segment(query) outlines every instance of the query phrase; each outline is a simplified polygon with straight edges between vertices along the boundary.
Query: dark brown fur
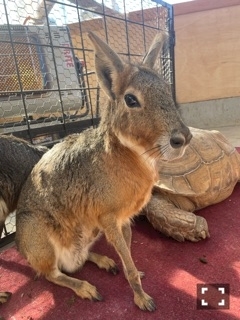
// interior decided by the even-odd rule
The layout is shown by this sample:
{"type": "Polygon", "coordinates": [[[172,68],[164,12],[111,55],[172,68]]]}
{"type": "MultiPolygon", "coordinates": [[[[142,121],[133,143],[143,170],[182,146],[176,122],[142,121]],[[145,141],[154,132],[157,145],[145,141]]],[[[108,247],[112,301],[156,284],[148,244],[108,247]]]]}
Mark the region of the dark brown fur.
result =
{"type": "MultiPolygon", "coordinates": [[[[16,209],[17,203],[22,186],[26,180],[31,171],[33,167],[47,150],[47,148],[43,147],[34,146],[27,142],[21,139],[17,138],[13,136],[4,135],[0,135],[0,238],[4,227],[5,220],[9,213],[13,212],[16,209]]],[[[9,298],[9,293],[5,292],[0,292],[0,303],[4,302],[9,298]]]]}
{"type": "Polygon", "coordinates": [[[38,274],[43,274],[48,280],[71,289],[80,297],[95,300],[101,300],[101,296],[95,287],[85,281],[79,280],[66,275],[62,271],[72,272],[82,267],[87,259],[101,267],[116,274],[117,268],[113,260],[89,251],[91,246],[102,232],[114,247],[122,260],[125,275],[133,290],[135,303],[142,309],[152,311],[156,308],[152,298],[143,291],[140,278],[141,274],[136,269],[130,253],[131,234],[130,221],[150,199],[152,187],[157,178],[156,158],[160,157],[167,160],[181,156],[191,137],[189,130],[181,121],[166,84],[161,77],[151,69],[162,47],[163,35],[157,36],[141,66],[133,66],[123,63],[116,53],[95,35],[89,34],[95,49],[96,58],[95,65],[100,84],[108,97],[108,103],[99,127],[94,130],[87,130],[83,134],[70,136],[64,141],[56,145],[42,157],[33,170],[22,190],[17,210],[17,232],[16,237],[18,248],[38,274]],[[130,107],[124,102],[127,94],[134,94],[140,104],[136,107],[130,107]],[[173,143],[180,141],[178,146],[173,143]]]}
{"type": "Polygon", "coordinates": [[[0,237],[2,232],[4,223],[6,218],[8,214],[12,212],[16,209],[17,203],[22,186],[26,180],[31,171],[33,167],[47,150],[47,148],[40,146],[35,146],[21,139],[17,138],[13,136],[4,135],[0,135],[0,237]]]}

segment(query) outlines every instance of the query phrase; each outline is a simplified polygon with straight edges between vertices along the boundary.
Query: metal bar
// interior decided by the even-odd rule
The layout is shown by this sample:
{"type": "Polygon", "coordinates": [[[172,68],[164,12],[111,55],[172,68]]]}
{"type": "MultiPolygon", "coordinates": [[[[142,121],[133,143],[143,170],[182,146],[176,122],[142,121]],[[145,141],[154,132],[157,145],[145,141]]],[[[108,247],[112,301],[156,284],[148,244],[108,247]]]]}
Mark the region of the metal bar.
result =
{"type": "Polygon", "coordinates": [[[174,10],[173,6],[164,1],[160,0],[152,0],[152,2],[154,2],[168,9],[168,17],[167,24],[168,30],[170,37],[169,45],[170,57],[171,64],[170,68],[171,76],[171,85],[173,98],[176,103],[176,93],[175,74],[175,52],[174,48],[175,44],[175,40],[174,21],[174,10]]]}
{"type": "MultiPolygon", "coordinates": [[[[50,45],[52,46],[51,49],[53,58],[54,68],[55,66],[56,77],[56,81],[57,81],[59,97],[62,111],[63,116],[64,114],[64,110],[62,98],[61,94],[60,83],[58,73],[57,63],[56,62],[54,48],[53,44],[51,31],[49,21],[47,12],[47,8],[46,1],[44,1],[44,5],[46,17],[48,30],[49,36],[50,45]]],[[[65,129],[65,119],[63,119],[63,125],[65,129]]]]}
{"type": "Polygon", "coordinates": [[[145,53],[147,49],[146,46],[146,37],[144,23],[144,19],[143,4],[143,0],[141,0],[141,5],[142,11],[141,9],[142,13],[141,11],[142,15],[142,19],[143,23],[142,22],[143,30],[143,35],[144,43],[144,47],[145,53]]]}
{"type": "MultiPolygon", "coordinates": [[[[7,9],[6,1],[4,0],[3,3],[6,17],[8,29],[10,40],[11,38],[11,45],[13,53],[14,61],[16,69],[18,81],[21,92],[23,92],[23,88],[22,86],[20,73],[17,61],[16,54],[13,41],[10,27],[8,14],[7,9]]],[[[24,112],[27,119],[28,116],[27,109],[25,100],[23,95],[21,96],[24,108],[24,112]]],[[[30,129],[30,125],[28,124],[27,124],[29,132],[29,134],[31,142],[32,142],[30,129]]]]}
{"type": "Polygon", "coordinates": [[[129,38],[128,33],[129,35],[128,28],[128,24],[129,22],[127,20],[127,16],[125,2],[124,0],[124,8],[125,24],[126,37],[127,47],[127,54],[129,61],[130,62],[131,62],[130,55],[130,49],[129,42],[129,38]]]}
{"type": "MultiPolygon", "coordinates": [[[[15,94],[25,94],[25,95],[33,93],[34,94],[44,94],[52,92],[59,92],[59,89],[45,89],[43,90],[32,90],[14,91],[0,91],[0,102],[1,100],[1,92],[3,92],[6,94],[4,95],[15,94]]],[[[80,88],[61,88],[60,91],[79,91],[80,89],[80,88]]],[[[81,87],[81,90],[82,89],[86,89],[89,87],[81,87]]],[[[91,89],[97,89],[97,87],[91,87],[91,89]]]]}
{"type": "MultiPolygon", "coordinates": [[[[87,90],[85,90],[86,94],[86,105],[90,107],[91,113],[92,118],[93,119],[92,101],[90,89],[90,85],[88,75],[86,79],[87,83],[87,90]],[[87,96],[87,92],[88,90],[88,94],[87,96]],[[89,102],[88,100],[89,97],[89,102]]],[[[78,14],[78,18],[80,34],[82,35],[82,30],[81,21],[79,13],[79,10],[77,10],[78,14]]],[[[84,48],[83,53],[84,61],[86,61],[86,56],[85,52],[86,52],[84,48]]],[[[81,43],[83,49],[84,47],[83,36],[82,38],[81,36],[81,43]]],[[[85,67],[87,76],[88,74],[88,68],[86,64],[85,67]]],[[[94,121],[92,120],[92,126],[93,128],[94,126],[94,121]]],[[[76,1],[77,3],[77,0],[76,1]]]]}
{"type": "Polygon", "coordinates": [[[175,39],[174,20],[174,10],[173,6],[170,6],[168,10],[169,10],[169,17],[170,15],[169,22],[169,29],[171,37],[170,44],[170,54],[172,61],[171,76],[172,74],[172,91],[174,100],[176,103],[176,92],[175,73],[175,49],[174,51],[175,43],[175,39]]]}

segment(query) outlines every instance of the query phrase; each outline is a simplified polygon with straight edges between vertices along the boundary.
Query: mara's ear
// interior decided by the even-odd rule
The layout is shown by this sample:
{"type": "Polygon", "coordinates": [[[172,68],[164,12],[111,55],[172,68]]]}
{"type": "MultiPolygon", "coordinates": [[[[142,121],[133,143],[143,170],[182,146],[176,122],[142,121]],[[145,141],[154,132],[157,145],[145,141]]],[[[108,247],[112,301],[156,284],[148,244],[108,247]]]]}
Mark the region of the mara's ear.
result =
{"type": "Polygon", "coordinates": [[[123,72],[123,63],[119,56],[103,41],[97,36],[93,33],[91,31],[88,35],[94,47],[95,51],[95,66],[96,72],[100,85],[105,92],[108,96],[114,99],[115,95],[112,89],[113,79],[115,79],[122,70],[123,72]]]}
{"type": "Polygon", "coordinates": [[[167,38],[168,38],[168,34],[166,32],[162,31],[162,32],[157,33],[150,47],[143,60],[142,64],[152,69],[153,67],[154,69],[154,65],[159,55],[160,51],[162,51],[163,45],[164,45],[167,38]]]}

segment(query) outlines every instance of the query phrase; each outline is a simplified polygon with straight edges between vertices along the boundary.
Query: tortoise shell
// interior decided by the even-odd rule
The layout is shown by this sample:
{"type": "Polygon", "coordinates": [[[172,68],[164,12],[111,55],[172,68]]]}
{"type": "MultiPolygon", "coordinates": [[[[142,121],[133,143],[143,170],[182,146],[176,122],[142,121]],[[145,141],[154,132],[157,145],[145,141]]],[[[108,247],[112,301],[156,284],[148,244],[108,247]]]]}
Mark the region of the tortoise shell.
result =
{"type": "Polygon", "coordinates": [[[159,171],[160,177],[154,188],[168,196],[170,201],[174,203],[178,207],[187,210],[199,209],[208,205],[219,202],[230,196],[236,183],[240,180],[240,156],[237,151],[220,132],[214,130],[212,131],[193,128],[190,128],[193,136],[182,158],[167,162],[160,161],[159,166],[159,171]],[[183,196],[191,202],[191,207],[186,206],[180,201],[183,196]]]}

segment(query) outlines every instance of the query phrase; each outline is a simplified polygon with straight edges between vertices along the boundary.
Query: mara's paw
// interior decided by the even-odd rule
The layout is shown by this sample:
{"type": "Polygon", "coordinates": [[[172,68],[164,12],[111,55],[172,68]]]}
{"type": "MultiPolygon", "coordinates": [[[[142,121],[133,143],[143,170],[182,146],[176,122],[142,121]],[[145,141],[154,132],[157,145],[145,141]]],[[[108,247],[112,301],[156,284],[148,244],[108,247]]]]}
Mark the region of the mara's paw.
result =
{"type": "Polygon", "coordinates": [[[148,311],[152,312],[156,310],[156,306],[154,300],[150,296],[143,292],[143,294],[139,295],[135,294],[134,299],[135,304],[142,310],[147,311],[148,311]]]}
{"type": "Polygon", "coordinates": [[[114,261],[106,256],[104,256],[91,252],[89,254],[88,260],[96,264],[100,269],[104,269],[109,272],[115,275],[119,273],[119,271],[118,267],[114,261]]]}
{"type": "Polygon", "coordinates": [[[6,302],[7,302],[7,301],[11,296],[12,294],[9,292],[0,292],[0,304],[2,304],[6,302]]]}
{"type": "Polygon", "coordinates": [[[76,290],[75,291],[77,295],[83,299],[88,299],[94,301],[102,301],[103,299],[99,292],[97,291],[96,287],[92,285],[86,281],[81,281],[81,286],[76,290]]]}
{"type": "Polygon", "coordinates": [[[105,256],[103,256],[103,266],[102,268],[111,273],[114,275],[117,275],[119,273],[119,269],[115,262],[111,259],[105,256]]]}
{"type": "Polygon", "coordinates": [[[145,276],[145,272],[141,271],[138,271],[138,272],[140,279],[143,279],[145,276]]]}

